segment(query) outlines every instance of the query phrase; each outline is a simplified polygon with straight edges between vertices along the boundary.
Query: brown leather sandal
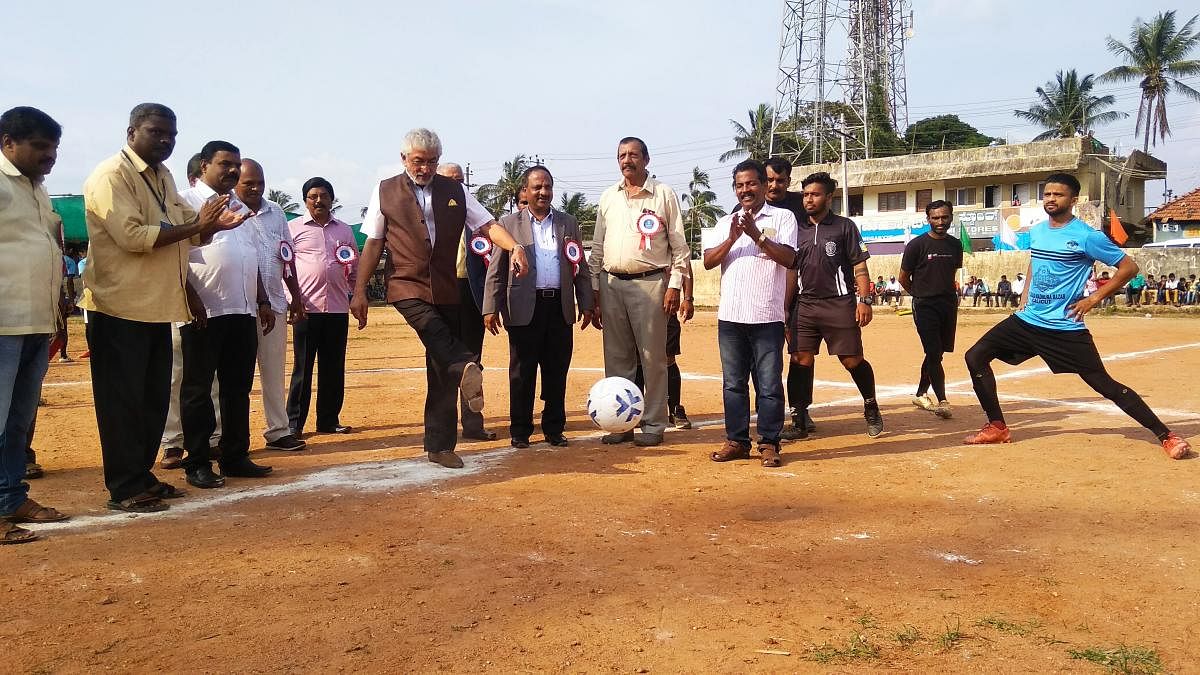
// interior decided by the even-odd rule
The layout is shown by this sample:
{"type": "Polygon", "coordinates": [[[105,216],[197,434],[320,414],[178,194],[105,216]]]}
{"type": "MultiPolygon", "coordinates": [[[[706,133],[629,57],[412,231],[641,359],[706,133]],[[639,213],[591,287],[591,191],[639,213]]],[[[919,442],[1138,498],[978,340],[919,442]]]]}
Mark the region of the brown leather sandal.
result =
{"type": "Polygon", "coordinates": [[[778,444],[759,443],[758,449],[761,456],[761,462],[763,467],[779,467],[782,463],[779,446],[778,444]]]}
{"type": "Polygon", "coordinates": [[[726,441],[721,449],[710,454],[710,459],[715,462],[724,462],[739,459],[750,459],[750,449],[749,445],[733,441],[726,441]]]}
{"type": "Polygon", "coordinates": [[[45,507],[28,497],[15,511],[4,517],[12,523],[46,523],[67,520],[69,516],[49,507],[45,507]]]}
{"type": "Polygon", "coordinates": [[[16,544],[25,543],[37,540],[38,536],[36,533],[8,522],[0,521],[0,545],[16,544]]]}

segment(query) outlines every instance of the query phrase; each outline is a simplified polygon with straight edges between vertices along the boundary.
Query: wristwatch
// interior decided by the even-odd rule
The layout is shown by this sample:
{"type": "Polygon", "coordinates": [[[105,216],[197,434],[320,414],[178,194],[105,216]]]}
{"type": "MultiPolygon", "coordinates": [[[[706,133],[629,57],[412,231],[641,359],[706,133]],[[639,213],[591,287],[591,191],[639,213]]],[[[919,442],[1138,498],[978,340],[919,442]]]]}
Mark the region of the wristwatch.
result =
{"type": "Polygon", "coordinates": [[[694,297],[692,296],[686,296],[688,297],[684,297],[683,300],[690,302],[694,302],[694,297]]]}
{"type": "Polygon", "coordinates": [[[760,232],[757,242],[761,247],[764,243],[768,238],[766,232],[760,232]]]}
{"type": "Polygon", "coordinates": [[[873,298],[870,296],[856,296],[857,302],[868,305],[873,305],[873,298]]]}

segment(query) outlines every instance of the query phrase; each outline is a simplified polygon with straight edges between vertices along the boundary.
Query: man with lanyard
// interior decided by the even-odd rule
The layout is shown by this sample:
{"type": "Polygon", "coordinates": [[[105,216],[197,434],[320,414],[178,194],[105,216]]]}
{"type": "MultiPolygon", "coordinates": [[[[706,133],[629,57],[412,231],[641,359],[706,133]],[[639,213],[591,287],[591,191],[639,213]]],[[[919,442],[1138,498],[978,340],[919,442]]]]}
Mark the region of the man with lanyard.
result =
{"type": "MultiPolygon", "coordinates": [[[[786,209],[792,213],[797,224],[807,220],[801,193],[790,191],[792,165],[786,160],[777,157],[765,160],[766,176],[766,203],[772,207],[786,209]]],[[[780,433],[783,440],[796,440],[816,431],[816,426],[806,409],[802,410],[796,405],[801,396],[802,377],[801,369],[789,360],[789,365],[786,386],[786,391],[791,423],[780,433]]],[[[795,281],[795,270],[788,270],[788,293],[785,299],[787,308],[794,297],[795,281]]],[[[798,241],[782,242],[795,249],[798,241]]]]}
{"type": "Polygon", "coordinates": [[[262,166],[253,159],[243,158],[235,195],[253,214],[246,223],[257,235],[258,266],[262,284],[274,316],[275,329],[258,337],[257,360],[261,383],[263,407],[266,424],[264,435],[267,449],[297,451],[305,448],[306,442],[291,434],[286,406],[285,362],[287,343],[286,325],[305,319],[303,296],[296,281],[294,245],[285,214],[279,205],[264,198],[265,178],[262,166]]]}
{"type": "Polygon", "coordinates": [[[752,378],[755,385],[759,450],[762,467],[781,466],[779,439],[784,420],[784,394],[781,379],[786,294],[797,254],[787,242],[795,242],[796,217],[787,209],[773,207],[766,203],[767,169],[757,160],[745,160],[734,167],[734,188],[741,210],[720,219],[714,228],[703,231],[704,268],[721,267],[721,293],[718,314],[718,334],[722,371],[726,443],[709,457],[716,462],[750,458],[750,404],[748,380],[752,378]]]}
{"type": "MultiPolygon", "coordinates": [[[[836,182],[825,171],[809,175],[802,183],[802,195],[806,216],[799,226],[797,258],[798,294],[790,306],[789,341],[792,362],[800,371],[801,382],[797,407],[803,416],[812,402],[815,358],[823,338],[830,353],[836,355],[849,373],[864,399],[864,413],[869,437],[876,437],[885,429],[876,398],[874,372],[864,357],[861,331],[872,319],[871,299],[868,293],[870,280],[867,265],[869,254],[856,225],[852,220],[833,214],[830,209],[836,182]]],[[[808,436],[805,430],[799,434],[800,439],[808,436]]]]}
{"type": "Polygon", "coordinates": [[[464,226],[511,254],[511,267],[518,277],[528,276],[529,266],[524,251],[509,234],[462,184],[436,173],[443,146],[436,133],[419,127],[405,134],[401,155],[406,172],[375,184],[361,230],[368,237],[360,260],[360,272],[350,307],[361,331],[367,323],[366,279],[375,271],[386,245],[387,298],[417,334],[426,350],[428,392],[425,406],[423,443],[428,460],[447,468],[463,468],[462,459],[454,452],[457,442],[457,401],[463,395],[474,412],[483,410],[483,376],[474,354],[458,337],[461,322],[460,293],[457,282],[455,259],[464,226]]]}
{"type": "MultiPolygon", "coordinates": [[[[249,410],[260,323],[264,335],[273,331],[275,318],[259,274],[257,231],[246,226],[218,234],[190,251],[190,278],[206,309],[206,321],[185,325],[179,328],[183,366],[180,394],[180,411],[186,454],[183,462],[187,483],[199,488],[223,487],[226,476],[256,478],[271,474],[271,467],[256,464],[249,459],[249,410]],[[212,395],[214,377],[218,382],[222,430],[218,453],[221,476],[212,471],[209,439],[217,426],[212,395]]],[[[223,197],[230,199],[231,207],[249,216],[251,212],[231,195],[240,177],[241,160],[239,148],[225,141],[210,141],[201,150],[201,179],[179,195],[192,209],[199,209],[210,200],[223,197]]]]}
{"type": "MultiPolygon", "coordinates": [[[[475,363],[480,364],[484,337],[484,328],[482,310],[484,285],[487,272],[486,256],[492,256],[492,242],[485,237],[475,242],[478,250],[470,248],[472,236],[468,228],[464,226],[456,260],[461,316],[461,322],[458,337],[475,355],[475,363]]],[[[472,440],[494,440],[497,436],[495,432],[485,428],[481,412],[471,410],[465,398],[460,396],[459,407],[462,438],[472,440]]],[[[465,185],[465,176],[461,166],[455,163],[441,163],[437,169],[438,174],[465,185]]],[[[526,205],[522,190],[518,205],[519,209],[524,209],[526,205]]]]}
{"type": "Polygon", "coordinates": [[[919,382],[913,404],[944,419],[952,417],[945,389],[945,375],[942,363],[943,354],[953,352],[957,318],[958,298],[954,285],[957,270],[961,268],[963,252],[960,241],[948,233],[953,217],[953,207],[948,201],[936,200],[925,206],[930,230],[907,243],[902,255],[899,282],[912,298],[912,314],[925,356],[921,366],[919,382]],[[926,393],[932,387],[935,399],[930,399],[926,393]]]}
{"type": "Polygon", "coordinates": [[[645,380],[643,433],[635,439],[633,431],[605,435],[601,441],[610,444],[634,441],[637,446],[661,445],[668,418],[666,343],[667,316],[679,311],[684,277],[689,275],[690,249],[684,237],[679,202],[672,188],[651,177],[646,169],[651,159],[646,144],[637,137],[625,137],[618,143],[617,162],[624,179],[604,191],[598,205],[594,241],[589,260],[596,297],[596,322],[603,327],[605,374],[634,380],[640,360],[645,380]]]}
{"type": "Polygon", "coordinates": [[[162,104],[144,103],[133,108],[127,129],[127,146],[94,169],[84,185],[84,201],[90,246],[84,277],[85,289],[81,307],[88,311],[87,333],[94,400],[106,482],[110,495],[109,508],[132,512],[162,511],[168,507],[161,499],[181,496],[182,491],[157,480],[151,471],[165,423],[170,393],[171,323],[204,318],[204,307],[187,280],[190,243],[209,241],[216,232],[240,226],[246,217],[228,210],[229,196],[221,195],[204,203],[198,214],[178,196],[170,171],[162,164],[173,152],[177,130],[175,113],[162,104]]]}
{"type": "Polygon", "coordinates": [[[999,359],[1014,366],[1039,355],[1054,373],[1077,373],[1091,388],[1116,404],[1121,410],[1155,434],[1169,458],[1182,459],[1190,452],[1189,442],[1170,431],[1137,393],[1112,378],[1106,371],[1092,337],[1082,322],[1086,314],[1137,274],[1138,264],[1101,233],[1072,215],[1080,189],[1079,181],[1071,174],[1055,173],[1045,179],[1043,206],[1049,218],[1031,229],[1031,257],[1028,280],[1017,312],[990,329],[966,354],[966,362],[976,394],[988,420],[979,432],[964,439],[967,444],[1008,443],[1011,437],[1000,407],[991,361],[999,359]],[[1096,261],[1118,268],[1113,281],[1089,296],[1081,298],[1083,287],[1096,261]]]}

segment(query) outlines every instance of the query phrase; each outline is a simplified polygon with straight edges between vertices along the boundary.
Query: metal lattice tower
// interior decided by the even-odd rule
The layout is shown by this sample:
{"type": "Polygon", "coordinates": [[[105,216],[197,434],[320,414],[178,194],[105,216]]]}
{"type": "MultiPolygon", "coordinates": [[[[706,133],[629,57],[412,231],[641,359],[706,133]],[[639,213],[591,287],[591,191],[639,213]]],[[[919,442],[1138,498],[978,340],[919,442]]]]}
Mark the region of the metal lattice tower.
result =
{"type": "Polygon", "coordinates": [[[845,115],[845,131],[849,133],[848,153],[852,158],[869,156],[865,133],[869,91],[876,80],[883,91],[888,116],[896,132],[902,134],[908,123],[904,46],[913,25],[908,0],[785,0],[778,63],[777,95],[772,126],[771,153],[802,162],[819,163],[834,160],[841,141],[841,117],[845,115]]]}

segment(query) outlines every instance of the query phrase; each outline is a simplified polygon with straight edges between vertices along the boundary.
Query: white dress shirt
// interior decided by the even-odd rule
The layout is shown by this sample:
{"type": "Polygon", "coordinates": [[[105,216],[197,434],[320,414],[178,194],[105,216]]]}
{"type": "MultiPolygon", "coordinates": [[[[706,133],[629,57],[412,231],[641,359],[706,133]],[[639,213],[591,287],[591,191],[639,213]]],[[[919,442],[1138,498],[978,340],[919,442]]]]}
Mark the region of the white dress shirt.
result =
{"type": "MultiPolygon", "coordinates": [[[[745,324],[782,323],[785,319],[785,303],[787,280],[787,269],[768,256],[748,234],[743,233],[734,243],[721,264],[720,293],[718,320],[745,324]]],[[[797,221],[790,210],[765,204],[755,216],[755,223],[761,232],[777,243],[795,242],[798,230],[797,221]]],[[[720,218],[714,227],[702,230],[702,249],[707,250],[718,247],[728,236],[733,213],[720,218]]]]}
{"type": "Polygon", "coordinates": [[[559,249],[551,210],[544,220],[540,221],[529,211],[536,258],[535,266],[536,272],[536,289],[559,289],[561,285],[561,277],[559,261],[559,249]]]}
{"type": "MultiPolygon", "coordinates": [[[[190,278],[195,281],[195,289],[206,307],[208,318],[240,314],[257,315],[258,239],[255,228],[244,223],[234,229],[217,232],[209,243],[191,248],[189,256],[190,278]]],[[[196,185],[180,193],[180,197],[198,213],[207,200],[216,195],[215,191],[201,180],[196,185]]]]}
{"type": "Polygon", "coordinates": [[[287,311],[288,302],[284,284],[285,264],[281,256],[281,242],[285,242],[290,246],[294,246],[285,213],[279,205],[264,198],[257,214],[246,221],[241,227],[252,227],[255,231],[258,242],[258,266],[265,291],[270,302],[272,311],[281,315],[287,311]]]}
{"type": "MultiPolygon", "coordinates": [[[[385,235],[386,221],[380,209],[379,185],[377,181],[372,190],[366,213],[360,230],[368,239],[383,239],[385,235]]],[[[432,192],[432,185],[422,187],[413,180],[414,193],[419,205],[423,211],[431,248],[436,242],[436,225],[434,215],[432,192]]],[[[466,213],[466,225],[472,233],[495,218],[484,208],[472,193],[464,189],[466,213]]]]}

